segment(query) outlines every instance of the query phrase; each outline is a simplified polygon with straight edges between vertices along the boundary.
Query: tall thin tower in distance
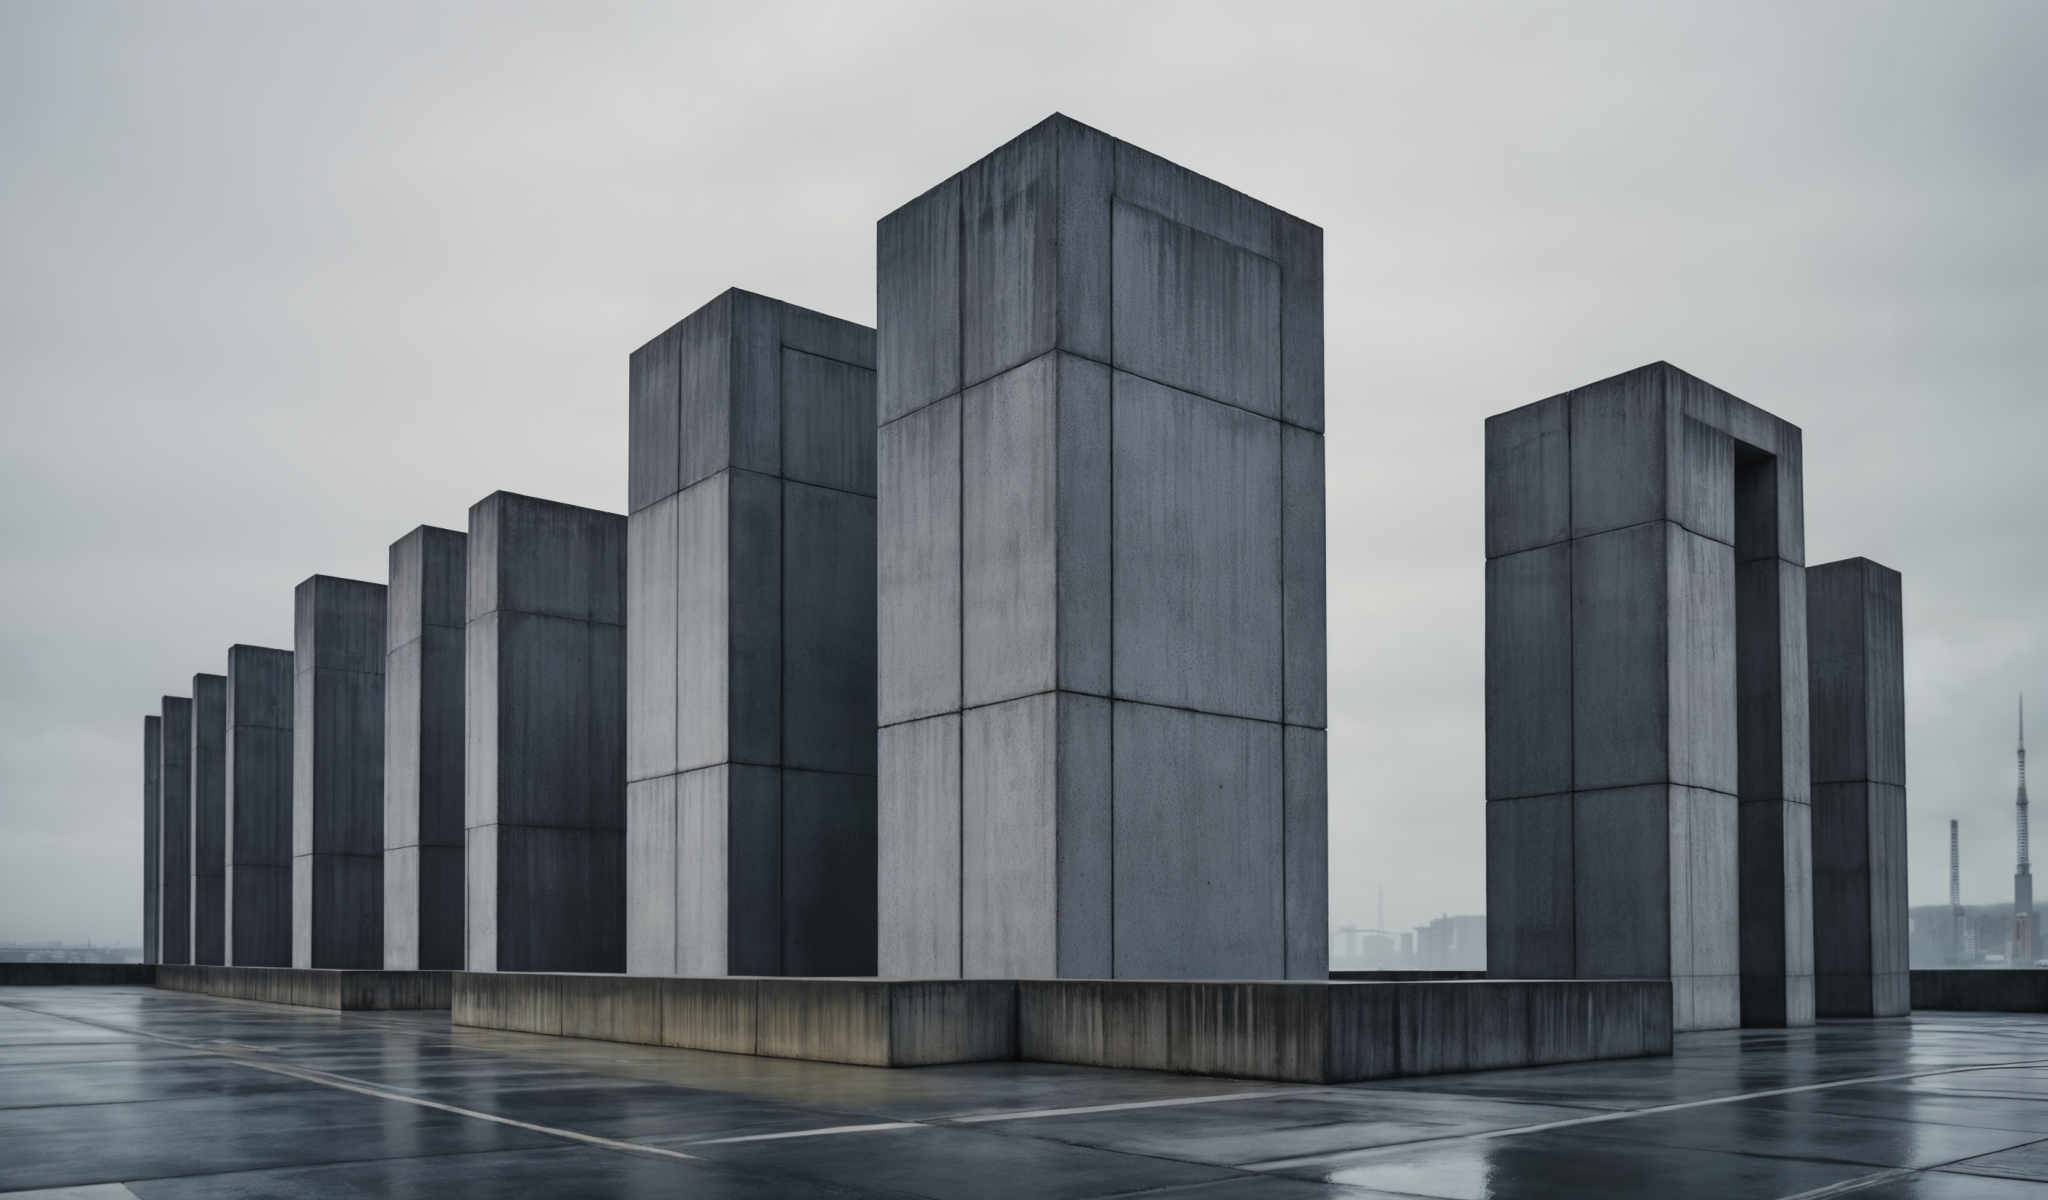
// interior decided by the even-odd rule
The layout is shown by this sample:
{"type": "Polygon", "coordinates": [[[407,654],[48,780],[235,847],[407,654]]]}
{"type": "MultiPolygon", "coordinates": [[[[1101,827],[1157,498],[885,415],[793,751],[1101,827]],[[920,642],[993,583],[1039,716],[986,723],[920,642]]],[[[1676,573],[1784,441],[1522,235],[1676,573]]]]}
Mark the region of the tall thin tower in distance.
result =
{"type": "Polygon", "coordinates": [[[1966,918],[1960,898],[1959,853],[1959,822],[1952,818],[1950,822],[1949,869],[1949,892],[1951,923],[1951,930],[1949,946],[1949,964],[1959,966],[1965,963],[1965,932],[1966,918]]]}
{"type": "Polygon", "coordinates": [[[2035,959],[2032,887],[2028,843],[2028,799],[2026,787],[2024,737],[2024,699],[2022,695],[2019,702],[2019,720],[2017,756],[2018,784],[2016,804],[2017,838],[2017,859],[2012,947],[2008,965],[2015,967],[2031,966],[2035,959]]]}

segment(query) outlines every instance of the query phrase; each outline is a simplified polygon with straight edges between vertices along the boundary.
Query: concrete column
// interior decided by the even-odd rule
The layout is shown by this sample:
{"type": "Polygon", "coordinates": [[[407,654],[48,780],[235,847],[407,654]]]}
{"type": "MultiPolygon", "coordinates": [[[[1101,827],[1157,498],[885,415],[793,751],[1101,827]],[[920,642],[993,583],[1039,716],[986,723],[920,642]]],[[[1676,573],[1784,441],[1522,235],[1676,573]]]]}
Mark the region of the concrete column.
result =
{"type": "Polygon", "coordinates": [[[191,758],[192,700],[167,696],[162,698],[159,751],[160,891],[158,944],[162,963],[191,964],[191,758]]]}
{"type": "Polygon", "coordinates": [[[292,965],[292,934],[294,658],[292,651],[237,644],[229,648],[226,693],[226,948],[228,965],[286,967],[292,965]]]}
{"type": "Polygon", "coordinates": [[[161,715],[148,715],[144,719],[143,904],[143,962],[160,963],[159,932],[161,819],[160,815],[161,715]]]}
{"type": "Polygon", "coordinates": [[[628,970],[644,974],[861,975],[875,972],[875,555],[873,330],[734,289],[636,351],[632,359],[627,681],[628,970]]]}
{"type": "Polygon", "coordinates": [[[1054,116],[882,220],[878,228],[879,966],[884,975],[1323,979],[1327,971],[1326,765],[1321,230],[1251,198],[1066,118],[1054,116]]]}
{"type": "Polygon", "coordinates": [[[225,965],[225,858],[226,732],[227,728],[226,677],[213,674],[197,674],[192,679],[192,715],[190,735],[191,792],[190,941],[193,964],[225,965]]]}
{"type": "Polygon", "coordinates": [[[625,964],[625,517],[498,491],[470,508],[467,545],[465,724],[466,969],[475,971],[623,971],[625,964]]]}
{"type": "Polygon", "coordinates": [[[1868,559],[1855,558],[1811,567],[1806,571],[1806,608],[1810,651],[1814,901],[1817,1015],[1824,1017],[1900,1016],[1910,1010],[1906,841],[1905,741],[1901,575],[1868,559]]]}
{"type": "Polygon", "coordinates": [[[463,967],[464,643],[467,538],[460,532],[421,525],[390,546],[385,702],[384,967],[390,970],[457,970],[463,967]]]}
{"type": "Polygon", "coordinates": [[[381,584],[316,575],[299,584],[296,592],[293,731],[292,965],[301,968],[378,969],[382,967],[383,731],[386,588],[381,584]]]}
{"type": "Polygon", "coordinates": [[[1801,447],[1799,429],[1661,362],[1488,419],[1486,472],[1488,969],[1497,977],[1670,977],[1679,1029],[1811,1022],[1811,886],[1808,827],[1801,447]]]}

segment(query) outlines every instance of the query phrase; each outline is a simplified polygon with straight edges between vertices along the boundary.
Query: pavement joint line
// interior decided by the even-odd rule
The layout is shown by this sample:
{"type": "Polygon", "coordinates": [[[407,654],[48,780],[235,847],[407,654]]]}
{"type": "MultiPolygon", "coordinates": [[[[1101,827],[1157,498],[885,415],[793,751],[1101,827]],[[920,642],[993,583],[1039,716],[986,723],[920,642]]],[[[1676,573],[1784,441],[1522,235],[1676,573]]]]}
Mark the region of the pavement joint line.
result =
{"type": "Polygon", "coordinates": [[[1278,1088],[1262,1090],[1103,1104],[1098,1105],[974,1114],[940,1119],[949,1124],[978,1124],[1157,1108],[1178,1107],[1215,1103],[1329,1093],[1342,1089],[1327,1087],[1306,1087],[1302,1088],[1278,1088]]]}
{"type": "MultiPolygon", "coordinates": [[[[635,1143],[524,1121],[338,1078],[280,1063],[254,1061],[239,1054],[210,1048],[205,1044],[139,1030],[127,1029],[62,1014],[46,1014],[198,1051],[250,1068],[389,1101],[403,1103],[613,1150],[696,1162],[699,1157],[664,1147],[635,1143]]],[[[9,1007],[17,1007],[8,1001],[0,1001],[9,1007]]]]}
{"type": "Polygon", "coordinates": [[[930,1123],[915,1121],[897,1121],[837,1126],[814,1129],[704,1139],[683,1143],[695,1146],[736,1144],[877,1131],[931,1127],[930,1123]]]}
{"type": "Polygon", "coordinates": [[[1780,1200],[1822,1200],[1827,1197],[1849,1194],[1921,1173],[1913,1168],[1900,1167],[1881,1170],[1781,1197],[1780,1200]]]}
{"type": "Polygon", "coordinates": [[[2048,1066],[2048,1057],[1834,1080],[1615,1111],[1534,1124],[1448,1135],[1374,1147],[1263,1161],[1243,1165],[1246,1170],[1269,1172],[1336,1161],[1353,1161],[1417,1147],[1512,1137],[1613,1122],[1766,1098],[1856,1086],[1987,1071],[2048,1066]]]}

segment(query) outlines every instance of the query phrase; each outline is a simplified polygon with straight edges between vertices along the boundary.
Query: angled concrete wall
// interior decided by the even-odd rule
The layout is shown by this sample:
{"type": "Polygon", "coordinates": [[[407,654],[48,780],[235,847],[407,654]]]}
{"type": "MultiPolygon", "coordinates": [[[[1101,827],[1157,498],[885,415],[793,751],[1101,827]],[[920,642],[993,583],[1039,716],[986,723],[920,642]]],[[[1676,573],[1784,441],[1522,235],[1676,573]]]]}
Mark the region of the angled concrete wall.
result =
{"type": "Polygon", "coordinates": [[[226,887],[225,883],[227,682],[223,675],[199,674],[192,677],[192,709],[190,761],[191,787],[190,943],[193,965],[223,965],[225,961],[226,887]]]}
{"type": "Polygon", "coordinates": [[[191,758],[192,700],[165,696],[161,705],[158,780],[160,902],[158,912],[158,943],[161,963],[191,964],[191,758]]]}
{"type": "Polygon", "coordinates": [[[468,532],[465,649],[465,806],[466,966],[468,970],[623,971],[625,964],[625,517],[499,491],[470,508],[468,532]]]}
{"type": "Polygon", "coordinates": [[[466,534],[422,525],[391,545],[389,553],[385,711],[384,828],[384,967],[388,970],[454,970],[464,965],[464,640],[467,563],[466,534]]]}
{"type": "Polygon", "coordinates": [[[294,658],[292,651],[238,644],[228,650],[225,819],[226,929],[227,966],[289,967],[292,947],[292,813],[294,658]]]}
{"type": "Polygon", "coordinates": [[[386,593],[384,584],[314,575],[296,590],[293,737],[292,967],[378,969],[382,964],[383,712],[386,593]]]}
{"type": "Polygon", "coordinates": [[[1801,448],[1799,429],[1660,362],[1488,419],[1486,442],[1486,739],[1489,969],[1494,976],[1540,978],[1670,977],[1679,1029],[1810,1023],[1812,1019],[1812,919],[1808,805],[1801,448]]]}
{"type": "Polygon", "coordinates": [[[628,969],[636,974],[857,975],[875,971],[875,507],[873,330],[734,289],[634,352],[632,367],[627,655],[628,969]]]}
{"type": "Polygon", "coordinates": [[[878,225],[879,964],[882,975],[1322,979],[1327,972],[1326,775],[1321,230],[1244,195],[1064,117],[1053,117],[885,218],[878,225]]]}
{"type": "Polygon", "coordinates": [[[160,823],[161,715],[149,715],[144,717],[143,790],[143,895],[142,899],[143,929],[143,963],[152,964],[160,961],[158,918],[160,899],[160,823]]]}
{"type": "Polygon", "coordinates": [[[1810,567],[1806,573],[1812,781],[1816,1010],[1820,1017],[1898,1016],[1913,1008],[1907,901],[1905,731],[1901,576],[1897,572],[1867,559],[1856,558],[1810,567]]]}

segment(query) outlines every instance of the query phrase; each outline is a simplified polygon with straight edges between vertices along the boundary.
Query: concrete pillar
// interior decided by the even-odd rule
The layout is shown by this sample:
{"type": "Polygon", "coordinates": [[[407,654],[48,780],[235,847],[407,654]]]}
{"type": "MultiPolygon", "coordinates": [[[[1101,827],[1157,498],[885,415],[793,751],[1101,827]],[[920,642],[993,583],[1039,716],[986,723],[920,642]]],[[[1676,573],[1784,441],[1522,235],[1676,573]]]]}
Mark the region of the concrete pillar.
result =
{"type": "Polygon", "coordinates": [[[875,971],[875,555],[873,330],[733,289],[635,352],[632,359],[627,676],[628,970],[643,974],[860,975],[875,971]]]}
{"type": "Polygon", "coordinates": [[[1905,738],[1901,575],[1867,559],[1856,558],[1810,567],[1806,573],[1811,718],[1816,1011],[1820,1017],[1871,1017],[1901,1015],[1910,1011],[1909,934],[1907,899],[1905,738]]]}
{"type": "Polygon", "coordinates": [[[192,702],[189,698],[162,697],[159,750],[159,819],[160,825],[158,942],[162,963],[191,964],[191,758],[192,702]]]}
{"type": "Polygon", "coordinates": [[[228,965],[282,967],[292,966],[292,934],[294,658],[292,651],[237,644],[229,648],[227,673],[226,794],[226,949],[228,965]]]}
{"type": "Polygon", "coordinates": [[[160,815],[161,715],[149,715],[144,717],[143,901],[143,962],[160,963],[159,932],[161,819],[160,815]]]}
{"type": "Polygon", "coordinates": [[[1114,138],[1056,115],[882,220],[878,228],[879,918],[883,975],[1322,979],[1327,973],[1326,761],[1321,230],[1114,138]]]}
{"type": "Polygon", "coordinates": [[[470,508],[467,545],[465,724],[466,969],[475,971],[623,971],[625,964],[625,517],[498,491],[470,508]]]}
{"type": "Polygon", "coordinates": [[[385,702],[384,967],[390,970],[459,970],[463,967],[464,645],[467,537],[460,532],[421,525],[390,546],[385,702]]]}
{"type": "Polygon", "coordinates": [[[296,589],[293,733],[292,965],[301,968],[378,969],[382,967],[383,731],[386,588],[378,583],[315,575],[296,589]]]}
{"type": "Polygon", "coordinates": [[[203,965],[225,965],[225,860],[226,730],[227,726],[226,677],[214,674],[193,675],[190,763],[191,789],[190,943],[193,963],[203,965]]]}
{"type": "Polygon", "coordinates": [[[1486,472],[1488,969],[1497,977],[1671,977],[1678,1029],[1809,1023],[1812,1019],[1812,936],[1807,771],[1801,448],[1799,429],[1660,362],[1488,419],[1486,472]]]}

